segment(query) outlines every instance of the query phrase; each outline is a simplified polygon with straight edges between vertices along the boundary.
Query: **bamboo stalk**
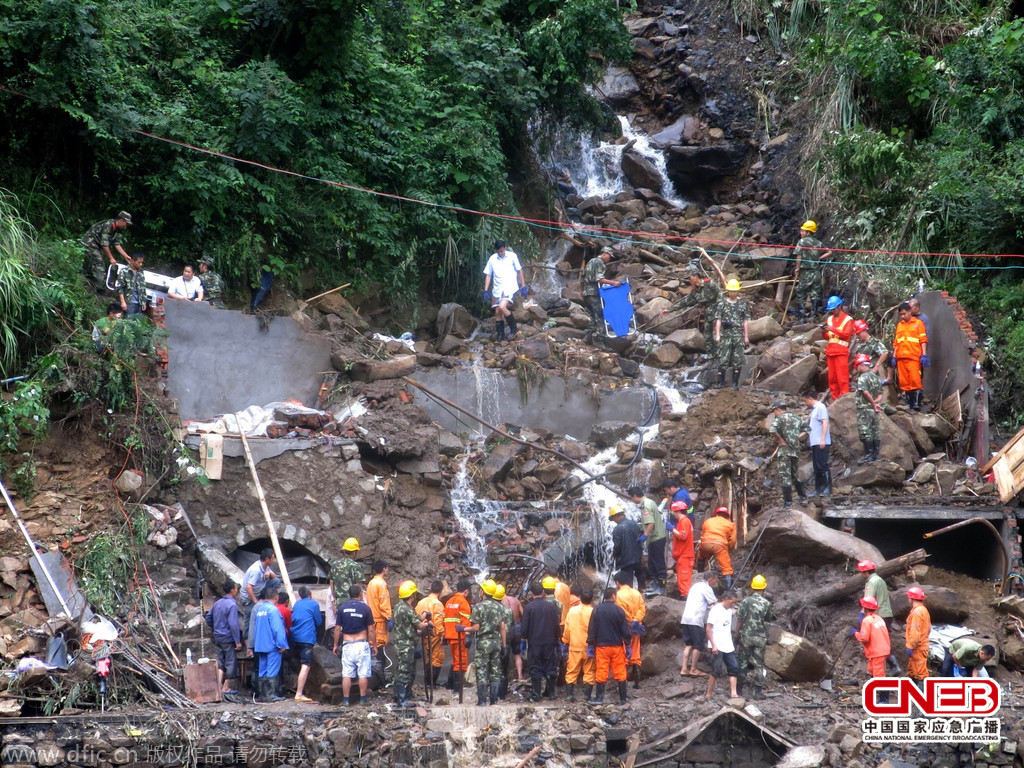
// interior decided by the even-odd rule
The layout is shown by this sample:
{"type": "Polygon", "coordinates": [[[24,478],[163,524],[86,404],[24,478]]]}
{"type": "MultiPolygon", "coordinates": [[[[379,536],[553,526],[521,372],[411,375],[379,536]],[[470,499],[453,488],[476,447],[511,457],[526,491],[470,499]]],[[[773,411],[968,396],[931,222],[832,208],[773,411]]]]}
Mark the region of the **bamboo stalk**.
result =
{"type": "Polygon", "coordinates": [[[269,530],[269,534],[275,554],[280,565],[281,577],[287,593],[293,595],[292,587],[283,555],[266,500],[265,496],[245,434],[243,430],[239,430],[240,437],[255,486],[262,511],[269,530]]]}

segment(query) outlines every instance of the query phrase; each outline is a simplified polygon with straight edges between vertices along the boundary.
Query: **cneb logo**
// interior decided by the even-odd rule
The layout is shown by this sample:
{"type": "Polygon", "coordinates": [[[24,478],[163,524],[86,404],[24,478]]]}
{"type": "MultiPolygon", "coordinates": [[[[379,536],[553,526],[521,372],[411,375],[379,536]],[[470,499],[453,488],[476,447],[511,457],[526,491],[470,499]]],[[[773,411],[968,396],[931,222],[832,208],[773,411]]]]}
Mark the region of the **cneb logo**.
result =
{"type": "Polygon", "coordinates": [[[980,717],[994,714],[999,710],[1001,690],[994,680],[987,678],[928,678],[923,681],[923,689],[918,687],[913,680],[906,678],[871,678],[863,688],[863,706],[866,712],[875,716],[899,717],[928,716],[959,717],[980,717]],[[877,700],[879,694],[884,694],[882,702],[877,700]],[[912,706],[917,709],[916,713],[912,711],[912,706]]]}

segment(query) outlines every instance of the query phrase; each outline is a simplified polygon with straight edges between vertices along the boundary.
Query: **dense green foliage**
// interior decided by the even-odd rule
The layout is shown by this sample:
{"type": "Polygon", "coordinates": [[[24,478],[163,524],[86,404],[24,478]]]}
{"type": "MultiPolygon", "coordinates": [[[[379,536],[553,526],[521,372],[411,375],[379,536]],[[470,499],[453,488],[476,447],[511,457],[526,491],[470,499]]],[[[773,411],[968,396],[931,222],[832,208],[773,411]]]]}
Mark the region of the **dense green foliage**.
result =
{"type": "Polygon", "coordinates": [[[253,279],[262,265],[288,280],[310,269],[325,288],[349,281],[410,295],[420,282],[447,278],[481,256],[470,246],[481,222],[474,216],[318,183],[324,179],[449,206],[514,213],[507,175],[510,160],[521,148],[522,126],[537,113],[583,118],[597,113],[581,86],[597,78],[602,59],[628,55],[628,40],[616,0],[172,0],[164,3],[128,0],[89,4],[68,0],[34,3],[0,0],[0,80],[28,97],[3,94],[6,161],[19,170],[19,193],[42,186],[58,197],[79,200],[75,221],[57,221],[40,194],[29,216],[68,235],[123,206],[135,214],[134,242],[164,261],[194,259],[200,252],[217,256],[220,271],[238,286],[253,279]],[[143,137],[139,130],[310,177],[284,175],[143,137]]]}

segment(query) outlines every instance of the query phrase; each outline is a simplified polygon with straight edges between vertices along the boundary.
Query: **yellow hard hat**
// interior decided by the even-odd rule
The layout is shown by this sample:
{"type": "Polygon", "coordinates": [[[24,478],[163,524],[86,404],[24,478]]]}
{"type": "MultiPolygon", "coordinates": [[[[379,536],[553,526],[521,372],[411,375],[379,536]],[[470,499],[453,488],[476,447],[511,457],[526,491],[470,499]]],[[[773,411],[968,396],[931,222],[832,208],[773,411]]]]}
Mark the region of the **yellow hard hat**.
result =
{"type": "Polygon", "coordinates": [[[552,576],[545,576],[542,581],[542,587],[546,590],[550,589],[554,590],[557,584],[557,579],[552,576]]]}
{"type": "Polygon", "coordinates": [[[725,288],[726,291],[733,292],[739,292],[742,288],[739,279],[732,278],[727,281],[725,288]]]}
{"type": "Polygon", "coordinates": [[[817,225],[815,221],[811,220],[807,220],[801,225],[801,229],[808,231],[812,233],[816,233],[817,225]]]}
{"type": "Polygon", "coordinates": [[[504,598],[506,594],[506,590],[504,586],[505,585],[497,584],[492,595],[493,599],[500,601],[504,598]]]}
{"type": "Polygon", "coordinates": [[[418,590],[416,583],[411,580],[406,580],[399,585],[398,590],[398,595],[400,599],[405,599],[416,593],[418,590]]]}
{"type": "Polygon", "coordinates": [[[756,574],[753,578],[750,585],[751,589],[756,590],[763,590],[766,588],[767,584],[765,577],[760,574],[756,574]]]}
{"type": "Polygon", "coordinates": [[[342,548],[345,551],[354,552],[359,551],[360,547],[359,543],[357,539],[353,537],[348,537],[345,541],[342,548]]]}
{"type": "Polygon", "coordinates": [[[492,579],[488,578],[481,584],[481,588],[484,593],[489,596],[492,596],[498,584],[492,579]]]}
{"type": "Polygon", "coordinates": [[[612,518],[621,513],[623,513],[623,508],[620,506],[614,505],[609,507],[608,514],[609,518],[612,518]]]}

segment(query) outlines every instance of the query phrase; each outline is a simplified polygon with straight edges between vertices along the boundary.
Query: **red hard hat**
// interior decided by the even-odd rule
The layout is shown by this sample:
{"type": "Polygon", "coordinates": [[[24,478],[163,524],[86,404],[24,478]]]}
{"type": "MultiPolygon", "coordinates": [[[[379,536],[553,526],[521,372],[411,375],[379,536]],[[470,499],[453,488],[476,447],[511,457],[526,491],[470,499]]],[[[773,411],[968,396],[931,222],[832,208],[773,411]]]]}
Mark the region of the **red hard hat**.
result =
{"type": "Polygon", "coordinates": [[[859,572],[875,571],[876,565],[873,561],[868,559],[865,559],[858,562],[856,567],[859,572]]]}
{"type": "Polygon", "coordinates": [[[853,324],[853,329],[854,333],[858,333],[862,331],[866,331],[869,330],[868,324],[864,320],[860,319],[856,319],[853,324]]]}
{"type": "Polygon", "coordinates": [[[687,504],[683,500],[679,500],[671,503],[670,510],[674,512],[681,511],[687,511],[689,508],[687,504]]]}
{"type": "Polygon", "coordinates": [[[906,593],[908,598],[922,601],[926,599],[925,593],[923,591],[919,586],[913,586],[908,588],[906,593]]]}
{"type": "Polygon", "coordinates": [[[871,362],[870,357],[867,355],[862,353],[857,355],[854,362],[854,366],[857,367],[863,364],[870,364],[871,362]]]}
{"type": "Polygon", "coordinates": [[[864,608],[870,610],[878,610],[878,604],[877,600],[873,597],[868,596],[860,599],[860,605],[864,608]]]}
{"type": "Polygon", "coordinates": [[[715,515],[722,515],[728,517],[730,516],[730,512],[728,508],[724,506],[719,506],[715,511],[715,515]]]}

